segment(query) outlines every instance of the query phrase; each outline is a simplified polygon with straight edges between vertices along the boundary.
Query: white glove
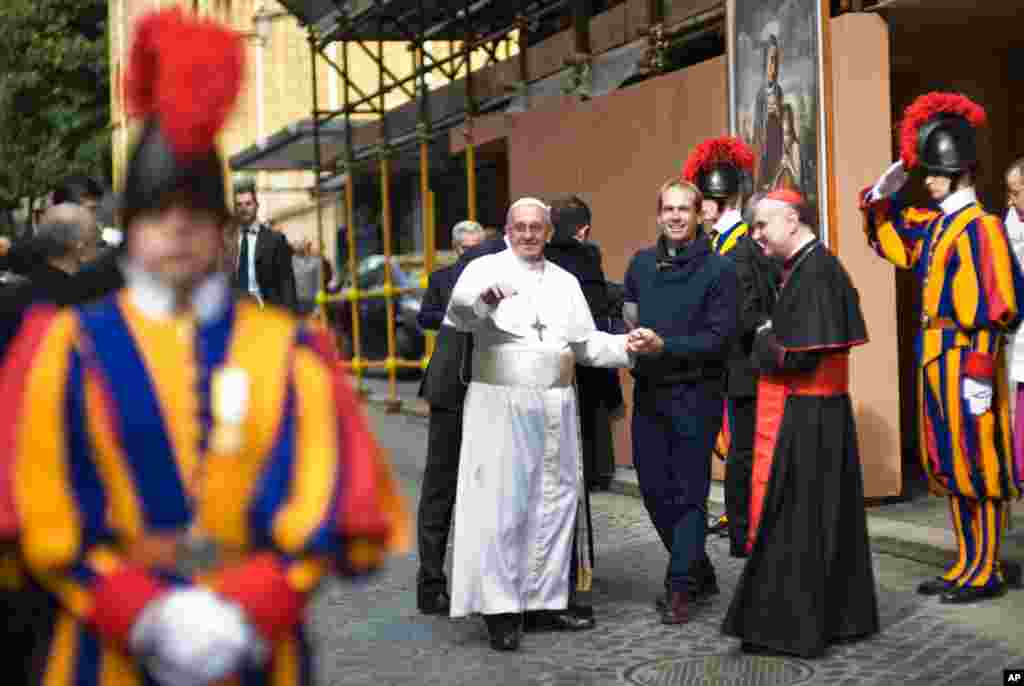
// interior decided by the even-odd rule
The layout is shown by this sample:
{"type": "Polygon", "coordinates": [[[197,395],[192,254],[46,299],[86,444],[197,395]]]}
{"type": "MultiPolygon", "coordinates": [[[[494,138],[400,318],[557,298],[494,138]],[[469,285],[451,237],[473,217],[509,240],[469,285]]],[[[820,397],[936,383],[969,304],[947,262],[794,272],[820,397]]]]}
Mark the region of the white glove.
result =
{"type": "Polygon", "coordinates": [[[241,609],[205,589],[187,588],[169,593],[146,605],[131,631],[130,646],[161,686],[203,686],[222,679],[239,670],[247,661],[258,665],[265,662],[268,652],[266,645],[247,622],[241,609]]]}
{"type": "Polygon", "coordinates": [[[874,201],[891,196],[901,189],[906,183],[909,177],[904,168],[902,161],[897,161],[886,170],[872,189],[869,195],[869,201],[874,201]]]}
{"type": "Polygon", "coordinates": [[[972,416],[977,416],[983,414],[988,411],[991,407],[993,391],[992,381],[982,381],[969,377],[965,377],[962,384],[962,394],[968,405],[968,410],[972,416]]]}

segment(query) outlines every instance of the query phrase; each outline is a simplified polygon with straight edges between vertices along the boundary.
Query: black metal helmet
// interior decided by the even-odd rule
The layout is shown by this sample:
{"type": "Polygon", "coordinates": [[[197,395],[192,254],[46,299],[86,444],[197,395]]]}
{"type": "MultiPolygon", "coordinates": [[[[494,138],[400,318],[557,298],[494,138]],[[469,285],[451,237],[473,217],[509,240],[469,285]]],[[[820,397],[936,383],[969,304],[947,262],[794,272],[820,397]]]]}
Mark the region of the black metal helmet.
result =
{"type": "Polygon", "coordinates": [[[908,171],[919,165],[928,173],[955,176],[971,170],[978,164],[976,130],[986,124],[987,116],[983,107],[961,94],[949,92],[931,92],[916,98],[906,109],[900,124],[900,157],[908,171]]]}
{"type": "Polygon", "coordinates": [[[976,129],[964,118],[954,114],[942,113],[920,127],[918,138],[918,155],[921,165],[926,172],[935,174],[952,175],[960,174],[971,170],[977,165],[978,157],[976,129]]]}
{"type": "Polygon", "coordinates": [[[222,161],[215,147],[200,155],[184,159],[176,155],[156,121],[151,119],[146,124],[129,160],[119,206],[123,225],[126,229],[141,212],[164,208],[171,199],[184,196],[191,208],[209,211],[220,217],[229,217],[222,161]]]}
{"type": "Polygon", "coordinates": [[[719,162],[701,170],[696,179],[696,185],[705,197],[716,199],[726,199],[739,193],[741,188],[741,177],[739,169],[735,165],[725,162],[719,162]]]}

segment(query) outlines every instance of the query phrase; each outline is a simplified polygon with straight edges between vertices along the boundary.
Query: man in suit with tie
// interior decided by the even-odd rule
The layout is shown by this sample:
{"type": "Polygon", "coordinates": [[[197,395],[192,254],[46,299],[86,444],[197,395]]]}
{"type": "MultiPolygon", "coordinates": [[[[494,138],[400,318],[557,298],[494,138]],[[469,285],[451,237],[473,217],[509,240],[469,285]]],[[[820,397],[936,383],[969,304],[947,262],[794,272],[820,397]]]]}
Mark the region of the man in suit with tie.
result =
{"type": "Polygon", "coordinates": [[[438,331],[435,348],[421,385],[420,394],[430,406],[427,460],[423,477],[418,514],[418,537],[420,564],[417,580],[417,606],[422,614],[448,614],[449,606],[444,560],[456,491],[462,428],[462,407],[469,375],[463,364],[471,335],[457,332],[445,319],[449,299],[464,262],[468,260],[466,251],[479,245],[484,239],[484,229],[474,221],[461,221],[452,228],[452,245],[459,259],[455,264],[436,270],[431,274],[418,317],[418,324],[425,329],[438,331]]]}
{"type": "Polygon", "coordinates": [[[263,304],[269,304],[296,311],[298,306],[292,259],[292,251],[285,236],[277,232],[258,220],[259,205],[254,184],[244,183],[235,189],[235,211],[240,230],[237,268],[235,274],[235,285],[238,290],[249,294],[263,304]]]}

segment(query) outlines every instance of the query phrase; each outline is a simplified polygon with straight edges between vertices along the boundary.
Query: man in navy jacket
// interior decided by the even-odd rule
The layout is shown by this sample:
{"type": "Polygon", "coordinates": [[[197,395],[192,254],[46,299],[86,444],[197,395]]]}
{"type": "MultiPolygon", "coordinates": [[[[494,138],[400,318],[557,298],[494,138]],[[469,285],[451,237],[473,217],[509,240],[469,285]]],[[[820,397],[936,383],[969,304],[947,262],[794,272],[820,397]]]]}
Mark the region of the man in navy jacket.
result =
{"type": "Polygon", "coordinates": [[[708,239],[698,227],[703,194],[690,182],[673,180],[663,185],[658,197],[657,215],[660,234],[656,245],[635,254],[625,276],[624,316],[633,330],[631,335],[653,354],[640,358],[632,372],[635,378],[632,429],[633,456],[642,496],[653,523],[670,554],[661,622],[676,625],[689,621],[690,603],[718,590],[705,550],[706,505],[710,484],[710,454],[722,420],[723,391],[729,350],[738,328],[739,281],[732,261],[714,252],[708,239]]]}

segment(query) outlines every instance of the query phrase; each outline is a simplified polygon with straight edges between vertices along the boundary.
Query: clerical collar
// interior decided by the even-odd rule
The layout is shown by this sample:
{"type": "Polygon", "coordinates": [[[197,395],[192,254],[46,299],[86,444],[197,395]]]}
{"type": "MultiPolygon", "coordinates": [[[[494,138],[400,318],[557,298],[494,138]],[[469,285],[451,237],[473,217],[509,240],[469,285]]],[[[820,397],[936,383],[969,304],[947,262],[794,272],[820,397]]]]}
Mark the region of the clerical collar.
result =
{"type": "Polygon", "coordinates": [[[694,237],[676,248],[674,255],[669,252],[670,242],[664,234],[659,237],[656,246],[656,266],[659,271],[677,268],[693,258],[710,250],[710,241],[703,231],[699,231],[694,237]]]}
{"type": "MultiPolygon", "coordinates": [[[[121,264],[132,303],[147,316],[154,319],[168,319],[173,316],[177,308],[175,292],[151,274],[125,261],[121,264]]],[[[191,297],[192,310],[198,322],[205,323],[215,320],[224,313],[230,302],[230,283],[227,275],[218,271],[205,279],[193,290],[191,297]]]]}
{"type": "Polygon", "coordinates": [[[811,236],[788,258],[784,261],[784,270],[791,270],[801,258],[813,248],[817,241],[815,237],[811,236]]]}
{"type": "Polygon", "coordinates": [[[952,214],[968,206],[977,202],[977,198],[976,193],[973,187],[967,187],[954,192],[940,202],[940,207],[942,212],[947,215],[952,214]]]}
{"type": "Polygon", "coordinates": [[[725,211],[714,224],[713,229],[720,234],[731,228],[742,221],[742,214],[738,210],[730,208],[725,211]]]}

